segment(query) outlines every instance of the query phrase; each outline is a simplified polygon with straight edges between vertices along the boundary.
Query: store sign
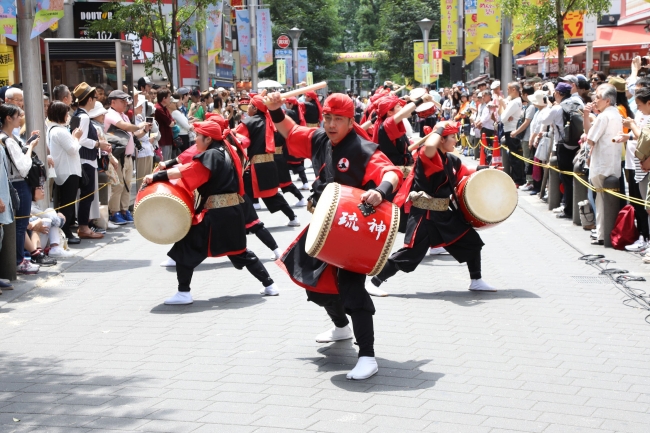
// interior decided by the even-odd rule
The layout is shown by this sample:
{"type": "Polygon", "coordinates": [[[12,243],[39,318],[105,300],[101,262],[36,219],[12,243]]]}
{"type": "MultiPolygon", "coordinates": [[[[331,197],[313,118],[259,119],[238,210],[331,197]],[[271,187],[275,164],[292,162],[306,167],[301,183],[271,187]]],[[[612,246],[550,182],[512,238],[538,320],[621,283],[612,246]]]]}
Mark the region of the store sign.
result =
{"type": "Polygon", "coordinates": [[[279,48],[283,49],[288,48],[291,42],[291,40],[288,35],[282,34],[278,37],[278,38],[276,42],[279,48]]]}
{"type": "Polygon", "coordinates": [[[616,68],[625,67],[630,70],[632,60],[637,56],[645,55],[645,52],[641,53],[642,52],[636,51],[626,51],[610,52],[610,57],[609,61],[610,67],[618,67],[616,68]]]}
{"type": "Polygon", "coordinates": [[[566,15],[563,21],[564,33],[565,39],[583,39],[584,23],[584,17],[583,12],[579,11],[569,11],[566,15]]]}
{"type": "Polygon", "coordinates": [[[90,24],[96,21],[105,20],[110,20],[112,17],[112,12],[103,12],[100,7],[106,3],[100,2],[86,2],[82,3],[76,2],[73,7],[74,15],[74,20],[75,38],[86,39],[113,39],[117,38],[111,32],[91,32],[89,29],[90,24]]]}

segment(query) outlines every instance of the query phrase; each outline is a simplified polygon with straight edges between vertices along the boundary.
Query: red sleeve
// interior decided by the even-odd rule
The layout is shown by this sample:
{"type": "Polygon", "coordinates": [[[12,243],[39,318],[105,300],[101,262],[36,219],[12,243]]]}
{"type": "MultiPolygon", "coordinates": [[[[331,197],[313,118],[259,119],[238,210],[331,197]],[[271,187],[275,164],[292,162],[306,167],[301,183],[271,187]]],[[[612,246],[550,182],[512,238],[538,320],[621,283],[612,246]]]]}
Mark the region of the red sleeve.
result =
{"type": "Polygon", "coordinates": [[[424,152],[425,148],[421,146],[419,158],[423,165],[425,171],[425,175],[428,177],[435,173],[442,171],[444,169],[440,155],[438,152],[431,158],[427,157],[424,152]]]}
{"type": "Polygon", "coordinates": [[[184,151],[179,155],[177,156],[176,160],[181,164],[185,164],[191,162],[193,157],[199,153],[197,146],[194,144],[184,151]]]}
{"type": "Polygon", "coordinates": [[[184,182],[188,189],[192,190],[192,191],[196,189],[200,186],[208,181],[210,177],[210,170],[206,168],[203,164],[193,159],[191,163],[181,165],[179,168],[184,182]]]}
{"type": "Polygon", "coordinates": [[[459,180],[466,176],[467,176],[473,173],[474,171],[469,169],[469,168],[462,164],[461,165],[457,173],[457,179],[459,180]]]}
{"type": "Polygon", "coordinates": [[[403,175],[400,169],[399,169],[393,165],[385,154],[379,150],[376,150],[369,160],[362,183],[364,185],[371,181],[378,185],[381,183],[384,175],[389,172],[393,172],[398,176],[399,182],[394,191],[398,190],[403,180],[403,175]]]}
{"type": "Polygon", "coordinates": [[[250,141],[249,131],[244,123],[239,123],[235,129],[235,133],[242,135],[244,138],[237,137],[240,141],[243,148],[246,149],[250,146],[251,142],[250,141]]]}
{"type": "Polygon", "coordinates": [[[383,124],[384,130],[390,140],[395,141],[406,133],[406,130],[403,122],[396,123],[392,116],[385,120],[383,124]]]}
{"type": "Polygon", "coordinates": [[[301,158],[312,159],[312,140],[313,134],[319,129],[297,125],[294,125],[286,138],[287,151],[292,156],[296,158],[301,158]]]}

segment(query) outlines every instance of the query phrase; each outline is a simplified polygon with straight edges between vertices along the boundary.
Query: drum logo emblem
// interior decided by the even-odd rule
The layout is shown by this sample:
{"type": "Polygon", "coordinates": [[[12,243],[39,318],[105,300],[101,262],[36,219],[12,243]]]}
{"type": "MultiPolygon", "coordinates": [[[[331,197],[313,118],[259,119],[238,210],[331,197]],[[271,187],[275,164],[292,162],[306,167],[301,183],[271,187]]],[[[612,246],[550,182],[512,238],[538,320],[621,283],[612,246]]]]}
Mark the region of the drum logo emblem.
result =
{"type": "Polygon", "coordinates": [[[337,169],[341,172],[347,172],[349,168],[350,164],[348,159],[344,158],[341,158],[337,164],[337,169]]]}

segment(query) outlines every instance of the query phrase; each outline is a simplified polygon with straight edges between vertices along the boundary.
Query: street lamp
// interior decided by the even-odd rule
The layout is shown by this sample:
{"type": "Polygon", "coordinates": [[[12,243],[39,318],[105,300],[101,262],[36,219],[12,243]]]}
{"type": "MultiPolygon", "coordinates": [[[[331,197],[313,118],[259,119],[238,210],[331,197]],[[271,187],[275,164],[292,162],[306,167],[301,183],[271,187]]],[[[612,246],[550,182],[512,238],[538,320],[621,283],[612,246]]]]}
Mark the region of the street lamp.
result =
{"type": "Polygon", "coordinates": [[[433,21],[426,18],[416,22],[418,23],[423,35],[424,55],[424,64],[429,64],[429,52],[428,47],[429,33],[433,25],[433,21]]]}
{"type": "Polygon", "coordinates": [[[287,31],[288,35],[292,38],[293,52],[293,73],[294,87],[298,88],[297,87],[298,81],[298,49],[299,39],[301,35],[304,30],[295,27],[287,31]]]}

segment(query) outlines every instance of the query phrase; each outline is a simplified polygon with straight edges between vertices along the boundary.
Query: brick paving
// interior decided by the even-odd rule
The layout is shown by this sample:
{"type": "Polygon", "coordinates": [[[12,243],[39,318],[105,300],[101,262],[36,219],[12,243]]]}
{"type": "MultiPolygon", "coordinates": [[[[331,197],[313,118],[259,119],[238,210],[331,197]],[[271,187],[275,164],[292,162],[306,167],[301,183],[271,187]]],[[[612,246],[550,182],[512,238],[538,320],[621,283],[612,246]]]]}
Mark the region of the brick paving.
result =
{"type": "MultiPolygon", "coordinates": [[[[643,321],[648,312],[624,306],[621,292],[578,258],[582,252],[603,252],[589,245],[587,234],[567,221],[557,221],[536,198],[521,195],[519,208],[505,224],[480,233],[486,244],[483,255],[484,279],[499,288],[499,293],[470,293],[467,269],[448,256],[427,258],[412,275],[398,274],[382,287],[392,296],[376,299],[376,350],[380,371],[376,376],[361,382],[346,381],[345,374],[356,362],[356,349],[351,341],[328,344],[315,343],[314,336],[332,326],[323,310],[307,301],[303,290],[297,287],[269,260],[270,252],[253,236],[248,244],[264,261],[281,288],[281,296],[261,298],[257,281],[245,271],[236,271],[226,259],[209,259],[196,270],[193,285],[194,305],[177,307],[163,305],[162,300],[175,292],[175,273],[159,267],[168,248],[147,242],[132,228],[119,229],[101,243],[79,250],[82,257],[67,261],[43,274],[21,279],[14,293],[5,292],[0,298],[0,432],[94,432],[103,431],[172,432],[543,432],[649,432],[650,420],[650,325],[643,321]]],[[[282,248],[288,245],[300,230],[285,227],[284,215],[259,212],[282,248]]],[[[607,249],[604,253],[628,270],[650,278],[637,256],[607,249]]],[[[304,208],[297,212],[304,225],[310,218],[304,208]]],[[[632,283],[641,289],[648,283],[632,283]]]]}

